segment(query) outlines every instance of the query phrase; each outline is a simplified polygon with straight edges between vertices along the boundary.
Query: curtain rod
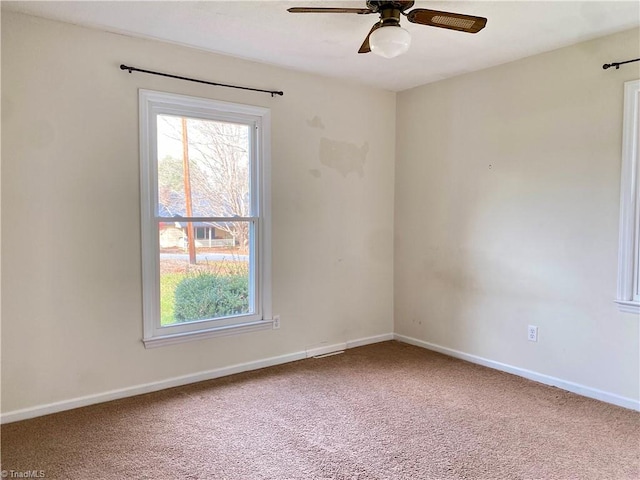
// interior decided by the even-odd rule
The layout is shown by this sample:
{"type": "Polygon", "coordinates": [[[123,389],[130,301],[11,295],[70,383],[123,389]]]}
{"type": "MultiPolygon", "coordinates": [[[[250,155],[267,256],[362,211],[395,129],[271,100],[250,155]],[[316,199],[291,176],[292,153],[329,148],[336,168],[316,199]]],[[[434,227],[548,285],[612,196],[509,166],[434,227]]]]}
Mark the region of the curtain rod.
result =
{"type": "Polygon", "coordinates": [[[285,93],[281,91],[274,91],[240,86],[218,83],[201,80],[180,76],[163,73],[142,69],[121,64],[120,67],[121,70],[128,70],[130,74],[134,71],[139,72],[173,78],[188,81],[222,87],[233,88],[258,92],[269,93],[273,98],[276,94],[281,96],[285,93]]]}
{"type": "Polygon", "coordinates": [[[621,62],[615,62],[608,64],[604,64],[602,68],[606,70],[607,69],[613,67],[617,69],[619,69],[621,65],[640,61],[640,57],[635,59],[629,60],[621,62]]]}

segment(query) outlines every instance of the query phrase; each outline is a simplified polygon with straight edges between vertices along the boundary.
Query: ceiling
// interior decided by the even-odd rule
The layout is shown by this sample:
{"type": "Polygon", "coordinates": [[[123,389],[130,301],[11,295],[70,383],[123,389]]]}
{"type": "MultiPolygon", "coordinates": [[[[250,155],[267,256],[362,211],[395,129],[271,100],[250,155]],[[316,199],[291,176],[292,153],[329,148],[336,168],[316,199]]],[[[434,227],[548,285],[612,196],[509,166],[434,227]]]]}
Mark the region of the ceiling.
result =
{"type": "MultiPolygon", "coordinates": [[[[372,54],[357,54],[358,48],[377,19],[377,15],[335,14],[291,14],[285,10],[292,6],[317,6],[364,7],[365,1],[300,0],[280,1],[234,1],[92,1],[70,2],[48,1],[2,2],[2,9],[24,13],[134,36],[161,40],[302,71],[345,79],[367,85],[398,91],[496,65],[597,37],[640,26],[640,2],[630,1],[417,1],[414,8],[426,8],[488,17],[487,27],[476,35],[413,24],[404,19],[400,22],[412,35],[412,43],[408,53],[393,59],[385,59],[372,54]]],[[[626,60],[607,57],[603,62],[626,60]]],[[[167,72],[187,75],[189,72],[167,72]]]]}

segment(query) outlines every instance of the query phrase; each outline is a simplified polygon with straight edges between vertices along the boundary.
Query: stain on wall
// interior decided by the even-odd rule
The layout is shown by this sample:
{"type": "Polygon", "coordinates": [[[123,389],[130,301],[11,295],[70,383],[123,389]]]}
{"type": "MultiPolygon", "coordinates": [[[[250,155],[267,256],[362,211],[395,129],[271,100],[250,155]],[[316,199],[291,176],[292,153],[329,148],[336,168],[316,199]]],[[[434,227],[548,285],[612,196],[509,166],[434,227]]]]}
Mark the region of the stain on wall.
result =
{"type": "Polygon", "coordinates": [[[316,116],[314,116],[312,120],[307,120],[307,125],[313,128],[315,128],[324,129],[325,127],[320,117],[316,116]]]}
{"type": "Polygon", "coordinates": [[[337,171],[345,177],[351,173],[357,173],[360,178],[364,178],[364,165],[369,149],[368,141],[360,147],[351,143],[340,141],[331,140],[323,137],[320,141],[319,156],[322,164],[337,171]]]}

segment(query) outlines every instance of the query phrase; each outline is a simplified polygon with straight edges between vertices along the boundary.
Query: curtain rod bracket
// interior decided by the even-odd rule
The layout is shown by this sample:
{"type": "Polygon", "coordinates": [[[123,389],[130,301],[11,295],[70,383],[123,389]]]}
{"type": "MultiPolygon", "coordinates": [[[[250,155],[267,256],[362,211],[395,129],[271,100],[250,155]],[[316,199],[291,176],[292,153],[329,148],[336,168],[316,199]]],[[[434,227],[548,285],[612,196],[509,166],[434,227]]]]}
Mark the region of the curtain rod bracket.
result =
{"type": "Polygon", "coordinates": [[[121,64],[120,67],[121,70],[127,70],[130,74],[134,71],[144,73],[161,76],[210,85],[231,88],[267,93],[268,93],[273,97],[277,95],[281,96],[285,94],[281,91],[276,91],[233,85],[212,82],[201,80],[180,76],[158,72],[138,68],[121,64]]]}

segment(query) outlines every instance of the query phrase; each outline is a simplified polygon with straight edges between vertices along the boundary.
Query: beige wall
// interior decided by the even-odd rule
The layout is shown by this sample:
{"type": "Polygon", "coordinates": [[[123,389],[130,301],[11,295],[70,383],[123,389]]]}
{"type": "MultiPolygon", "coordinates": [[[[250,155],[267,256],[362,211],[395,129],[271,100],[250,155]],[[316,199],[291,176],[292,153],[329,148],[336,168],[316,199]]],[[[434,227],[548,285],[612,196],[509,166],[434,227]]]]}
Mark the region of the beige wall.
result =
{"type": "Polygon", "coordinates": [[[10,13],[2,13],[2,412],[8,412],[294,352],[325,342],[329,344],[392,332],[393,293],[392,247],[395,104],[394,93],[147,40],[142,40],[10,13]],[[281,315],[281,329],[145,350],[141,342],[142,330],[137,89],[151,89],[269,107],[272,112],[273,312],[281,315]],[[119,71],[121,63],[221,82],[285,91],[283,98],[119,71]]]}
{"type": "Polygon", "coordinates": [[[391,332],[393,314],[397,333],[626,397],[638,399],[639,318],[617,312],[614,303],[616,273],[623,82],[640,76],[635,66],[603,72],[602,63],[638,56],[638,31],[628,32],[400,93],[392,93],[152,41],[141,40],[4,12],[2,16],[2,407],[5,413],[299,351],[326,342],[330,344],[391,332]],[[273,115],[273,254],[274,312],[282,316],[282,329],[147,350],[142,346],[137,99],[138,87],[270,107],[273,115]],[[120,63],[230,83],[285,90],[284,98],[120,72],[120,63]],[[539,325],[539,343],[526,342],[526,325],[539,325]]]}
{"type": "Polygon", "coordinates": [[[400,93],[397,99],[397,140],[395,206],[395,333],[634,399],[639,399],[639,318],[618,312],[615,306],[621,153],[623,82],[640,77],[637,64],[604,72],[602,64],[640,56],[640,38],[637,29],[400,93]],[[539,326],[539,343],[527,342],[528,324],[539,326]]]}

